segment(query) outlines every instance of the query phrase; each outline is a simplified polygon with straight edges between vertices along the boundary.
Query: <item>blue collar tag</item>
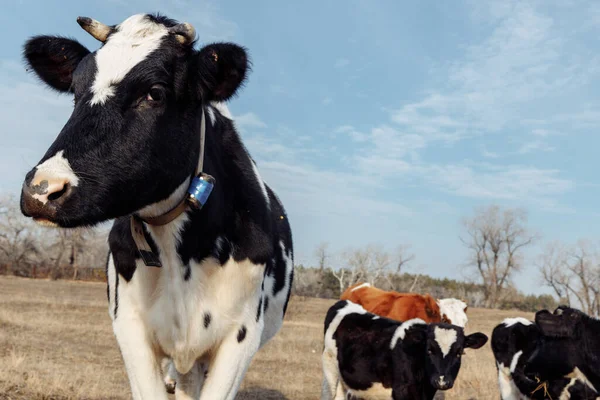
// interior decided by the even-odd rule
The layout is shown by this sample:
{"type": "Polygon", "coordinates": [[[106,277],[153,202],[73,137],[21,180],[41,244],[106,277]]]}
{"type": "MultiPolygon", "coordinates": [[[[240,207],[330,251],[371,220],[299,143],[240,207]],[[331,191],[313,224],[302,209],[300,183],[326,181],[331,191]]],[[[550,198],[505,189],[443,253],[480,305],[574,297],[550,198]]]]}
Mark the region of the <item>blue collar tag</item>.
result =
{"type": "Polygon", "coordinates": [[[194,177],[191,182],[187,192],[187,203],[196,209],[200,210],[206,203],[213,189],[215,182],[214,177],[205,173],[201,173],[194,177]]]}

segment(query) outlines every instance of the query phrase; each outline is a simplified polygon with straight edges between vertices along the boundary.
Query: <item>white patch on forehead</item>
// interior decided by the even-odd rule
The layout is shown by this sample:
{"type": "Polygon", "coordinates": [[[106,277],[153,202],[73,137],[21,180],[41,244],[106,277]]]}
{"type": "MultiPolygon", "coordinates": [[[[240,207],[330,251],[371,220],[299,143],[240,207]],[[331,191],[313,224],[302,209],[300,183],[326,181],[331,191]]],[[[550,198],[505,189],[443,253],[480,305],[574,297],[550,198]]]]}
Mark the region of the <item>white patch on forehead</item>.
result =
{"type": "Polygon", "coordinates": [[[520,317],[515,317],[517,318],[508,318],[504,319],[503,323],[506,327],[510,327],[517,324],[521,324],[526,326],[533,325],[532,321],[530,321],[524,318],[520,317]]]}
{"type": "Polygon", "coordinates": [[[91,105],[104,104],[110,97],[114,95],[115,85],[122,81],[127,74],[133,68],[159,47],[162,38],[169,34],[166,26],[151,21],[142,13],[128,18],[116,28],[116,32],[111,35],[103,47],[98,50],[95,57],[98,68],[92,88],[93,97],[90,102],[91,105]]]}
{"type": "MultiPolygon", "coordinates": [[[[53,156],[37,166],[36,171],[32,180],[30,186],[38,185],[43,181],[47,181],[49,190],[55,186],[63,188],[64,184],[68,184],[74,187],[78,186],[79,179],[75,174],[70,165],[68,160],[63,156],[64,151],[60,150],[53,156]]],[[[48,200],[47,192],[43,194],[35,194],[32,196],[45,204],[48,200]]]]}
{"type": "Polygon", "coordinates": [[[371,286],[370,283],[367,282],[357,286],[351,290],[351,292],[355,292],[354,291],[364,287],[369,287],[371,286]]]}
{"type": "Polygon", "coordinates": [[[434,337],[436,342],[442,351],[443,357],[447,356],[451,348],[452,344],[456,342],[457,336],[457,331],[453,329],[446,329],[435,326],[434,331],[434,337]]]}
{"type": "Polygon", "coordinates": [[[406,331],[410,329],[413,325],[420,324],[426,324],[425,321],[419,318],[415,318],[402,323],[396,330],[390,342],[390,349],[394,349],[399,339],[403,341],[406,335],[406,331]]]}

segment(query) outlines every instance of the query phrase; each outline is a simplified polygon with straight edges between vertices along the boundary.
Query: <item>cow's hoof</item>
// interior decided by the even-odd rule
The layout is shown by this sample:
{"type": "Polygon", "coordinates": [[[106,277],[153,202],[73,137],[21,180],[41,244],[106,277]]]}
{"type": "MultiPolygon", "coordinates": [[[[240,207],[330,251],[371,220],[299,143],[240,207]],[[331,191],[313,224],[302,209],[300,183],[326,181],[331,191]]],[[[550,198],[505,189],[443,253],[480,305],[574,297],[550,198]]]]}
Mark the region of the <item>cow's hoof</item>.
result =
{"type": "Polygon", "coordinates": [[[176,382],[171,382],[169,383],[165,383],[165,386],[167,393],[171,394],[175,394],[176,382]]]}

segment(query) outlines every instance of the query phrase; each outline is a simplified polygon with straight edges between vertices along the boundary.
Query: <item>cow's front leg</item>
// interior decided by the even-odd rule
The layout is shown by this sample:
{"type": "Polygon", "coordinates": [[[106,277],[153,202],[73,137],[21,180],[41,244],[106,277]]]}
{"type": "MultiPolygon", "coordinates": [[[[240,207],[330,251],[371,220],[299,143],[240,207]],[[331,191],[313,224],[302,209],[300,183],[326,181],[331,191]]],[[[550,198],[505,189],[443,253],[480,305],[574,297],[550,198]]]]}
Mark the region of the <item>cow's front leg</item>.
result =
{"type": "Polygon", "coordinates": [[[345,397],[343,386],[340,379],[338,363],[336,355],[327,349],[323,351],[322,360],[323,378],[321,396],[321,400],[343,400],[345,397]]]}
{"type": "Polygon", "coordinates": [[[262,317],[258,323],[251,320],[246,324],[241,324],[238,328],[233,330],[225,337],[208,367],[208,373],[201,394],[200,399],[205,400],[233,400],[235,397],[249,365],[255,353],[258,351],[263,328],[263,321],[262,317]]]}
{"type": "Polygon", "coordinates": [[[134,400],[167,400],[167,395],[161,374],[160,358],[150,340],[151,335],[140,315],[140,311],[135,301],[133,287],[134,281],[127,282],[123,277],[117,274],[111,256],[108,266],[108,275],[109,313],[113,322],[113,328],[128,375],[132,394],[134,400]]]}
{"type": "Polygon", "coordinates": [[[167,396],[161,374],[158,358],[149,340],[149,334],[143,322],[136,312],[127,309],[122,298],[120,300],[119,312],[113,322],[113,328],[125,365],[129,379],[132,393],[134,400],[148,400],[146,399],[166,400],[167,396]]]}

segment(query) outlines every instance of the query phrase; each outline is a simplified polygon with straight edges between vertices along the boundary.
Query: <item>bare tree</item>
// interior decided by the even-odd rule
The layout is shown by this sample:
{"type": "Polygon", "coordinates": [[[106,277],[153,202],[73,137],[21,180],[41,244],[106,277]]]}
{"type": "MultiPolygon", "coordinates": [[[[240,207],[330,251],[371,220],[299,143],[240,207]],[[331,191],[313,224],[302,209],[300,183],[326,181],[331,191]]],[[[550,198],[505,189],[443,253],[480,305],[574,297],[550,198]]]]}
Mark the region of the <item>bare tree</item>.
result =
{"type": "Polygon", "coordinates": [[[73,280],[77,280],[79,273],[79,269],[81,266],[82,256],[93,247],[94,231],[90,229],[81,228],[77,229],[61,229],[58,231],[57,250],[57,256],[55,260],[55,268],[59,268],[63,272],[61,275],[65,276],[64,271],[65,262],[66,260],[71,271],[73,280]]]}
{"type": "Polygon", "coordinates": [[[18,200],[11,196],[0,199],[0,253],[7,266],[7,274],[28,275],[24,270],[37,262],[37,258],[40,252],[38,247],[37,238],[39,228],[29,220],[23,217],[18,207],[18,200]]]}
{"type": "MultiPolygon", "coordinates": [[[[332,273],[339,283],[341,293],[348,287],[353,285],[361,281],[365,281],[376,286],[384,279],[390,282],[389,275],[390,269],[399,267],[399,262],[388,252],[381,246],[371,244],[363,248],[353,249],[346,250],[342,255],[344,267],[337,270],[332,269],[332,273]]],[[[408,261],[406,257],[400,261],[403,265],[408,261]]]]}
{"type": "Polygon", "coordinates": [[[315,251],[315,255],[317,259],[319,267],[319,271],[322,272],[324,271],[328,264],[330,257],[329,247],[329,243],[325,242],[321,242],[318,246],[315,251]]]}
{"type": "Polygon", "coordinates": [[[461,241],[466,245],[470,252],[469,265],[474,266],[484,287],[485,301],[488,307],[496,307],[502,298],[502,291],[507,287],[513,274],[521,269],[522,265],[521,253],[523,248],[534,242],[537,237],[526,230],[527,216],[524,210],[516,209],[501,210],[498,206],[493,205],[487,208],[476,210],[475,215],[462,221],[466,232],[466,237],[461,237],[461,241]]]}
{"type": "Polygon", "coordinates": [[[48,271],[52,277],[64,277],[68,274],[74,279],[78,278],[82,266],[97,268],[104,265],[108,251],[107,244],[107,236],[108,232],[96,229],[58,229],[41,227],[21,214],[19,207],[19,201],[14,196],[0,197],[0,264],[6,265],[6,273],[24,276],[37,277],[43,268],[42,276],[47,276],[48,271]],[[69,266],[69,273],[65,273],[65,266],[69,266]]]}
{"type": "Polygon", "coordinates": [[[342,257],[344,266],[336,270],[331,268],[332,275],[338,280],[340,295],[342,294],[347,287],[351,286],[364,278],[367,264],[369,261],[369,256],[366,250],[360,249],[350,249],[343,252],[342,257]]]}
{"type": "Polygon", "coordinates": [[[559,300],[566,299],[567,305],[571,306],[571,294],[573,293],[571,277],[568,272],[569,254],[569,249],[556,241],[547,245],[537,265],[543,280],[544,284],[552,288],[559,300]]]}
{"type": "Polygon", "coordinates": [[[576,245],[569,247],[554,243],[548,245],[538,266],[543,280],[547,286],[551,287],[560,299],[566,299],[570,307],[575,299],[584,312],[593,315],[600,315],[600,256],[590,243],[585,241],[579,241],[576,245]]]}
{"type": "Polygon", "coordinates": [[[400,274],[406,267],[408,263],[409,263],[415,259],[415,255],[408,252],[409,246],[405,245],[399,245],[396,250],[396,257],[397,257],[395,261],[396,265],[396,274],[400,274]]]}

